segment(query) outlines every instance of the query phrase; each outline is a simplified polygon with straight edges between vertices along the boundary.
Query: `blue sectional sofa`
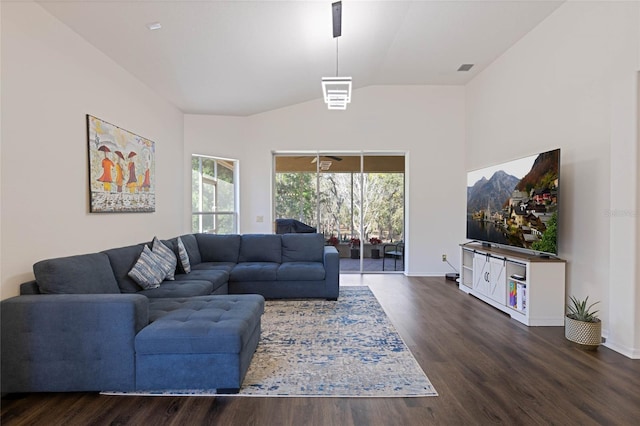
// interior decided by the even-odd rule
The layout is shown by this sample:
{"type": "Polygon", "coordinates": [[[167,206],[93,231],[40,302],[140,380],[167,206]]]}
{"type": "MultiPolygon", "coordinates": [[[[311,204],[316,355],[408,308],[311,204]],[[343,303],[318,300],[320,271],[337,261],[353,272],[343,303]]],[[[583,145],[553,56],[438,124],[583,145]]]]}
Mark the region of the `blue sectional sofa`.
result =
{"type": "Polygon", "coordinates": [[[335,247],[325,245],[321,234],[268,234],[234,235],[190,234],[161,242],[176,256],[175,270],[171,271],[168,279],[151,288],[144,289],[131,277],[131,270],[151,247],[148,243],[106,250],[102,252],[41,261],[34,265],[35,280],[21,285],[21,295],[1,301],[1,387],[3,393],[26,392],[88,391],[154,391],[204,389],[225,393],[238,391],[260,338],[261,315],[264,309],[264,298],[318,298],[337,299],[339,288],[339,257],[335,247]],[[189,260],[184,264],[181,255],[189,260]]]}

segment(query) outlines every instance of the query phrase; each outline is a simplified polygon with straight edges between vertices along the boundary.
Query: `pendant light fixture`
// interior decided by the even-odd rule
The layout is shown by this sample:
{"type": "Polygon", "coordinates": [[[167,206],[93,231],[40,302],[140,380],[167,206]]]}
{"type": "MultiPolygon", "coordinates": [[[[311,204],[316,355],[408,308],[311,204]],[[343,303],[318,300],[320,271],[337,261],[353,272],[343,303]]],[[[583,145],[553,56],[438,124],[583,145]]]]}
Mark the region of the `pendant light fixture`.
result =
{"type": "Polygon", "coordinates": [[[338,39],[341,35],[341,21],[342,9],[341,0],[332,4],[333,32],[333,36],[336,40],[336,77],[322,77],[322,87],[324,100],[329,109],[342,110],[346,110],[347,104],[351,102],[352,77],[339,77],[338,67],[339,63],[338,39]]]}

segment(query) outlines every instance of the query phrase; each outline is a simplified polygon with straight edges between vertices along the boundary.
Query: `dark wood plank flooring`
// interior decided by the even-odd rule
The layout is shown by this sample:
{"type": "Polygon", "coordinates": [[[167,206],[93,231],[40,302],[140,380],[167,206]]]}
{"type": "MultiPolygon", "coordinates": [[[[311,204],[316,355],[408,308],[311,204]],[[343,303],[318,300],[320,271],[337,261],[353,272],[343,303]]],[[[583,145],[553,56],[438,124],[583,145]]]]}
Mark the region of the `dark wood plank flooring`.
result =
{"type": "Polygon", "coordinates": [[[501,424],[512,425],[547,424],[570,425],[625,425],[640,424],[640,360],[631,360],[604,347],[594,352],[581,351],[565,340],[562,327],[526,327],[478,300],[459,291],[455,283],[439,278],[415,278],[389,274],[385,275],[342,275],[342,285],[369,285],[438,392],[438,397],[415,398],[288,398],[208,397],[116,397],[89,393],[9,395],[2,399],[1,416],[2,425],[352,425],[472,425],[501,424]]]}

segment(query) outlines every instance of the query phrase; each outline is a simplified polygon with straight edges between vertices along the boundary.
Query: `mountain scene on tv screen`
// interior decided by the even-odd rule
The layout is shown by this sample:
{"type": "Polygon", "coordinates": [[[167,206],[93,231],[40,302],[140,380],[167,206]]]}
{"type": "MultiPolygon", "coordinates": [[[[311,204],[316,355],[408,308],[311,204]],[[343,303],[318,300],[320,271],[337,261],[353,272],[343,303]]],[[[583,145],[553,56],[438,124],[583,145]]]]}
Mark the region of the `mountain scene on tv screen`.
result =
{"type": "Polygon", "coordinates": [[[495,171],[489,179],[483,176],[467,189],[467,238],[515,246],[541,252],[557,254],[556,238],[557,234],[557,209],[559,149],[538,155],[528,170],[522,170],[520,178],[501,170],[495,171]]]}

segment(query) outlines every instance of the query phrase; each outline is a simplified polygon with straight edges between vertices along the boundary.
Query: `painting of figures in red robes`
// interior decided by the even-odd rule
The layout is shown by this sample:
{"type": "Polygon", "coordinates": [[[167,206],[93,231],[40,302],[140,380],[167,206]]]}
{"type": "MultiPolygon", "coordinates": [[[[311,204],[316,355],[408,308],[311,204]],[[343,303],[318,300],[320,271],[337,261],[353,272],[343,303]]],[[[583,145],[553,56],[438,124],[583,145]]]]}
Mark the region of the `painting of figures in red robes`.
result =
{"type": "Polygon", "coordinates": [[[97,213],[122,212],[155,212],[155,143],[149,140],[93,116],[87,115],[89,166],[90,206],[90,212],[97,213]]]}

